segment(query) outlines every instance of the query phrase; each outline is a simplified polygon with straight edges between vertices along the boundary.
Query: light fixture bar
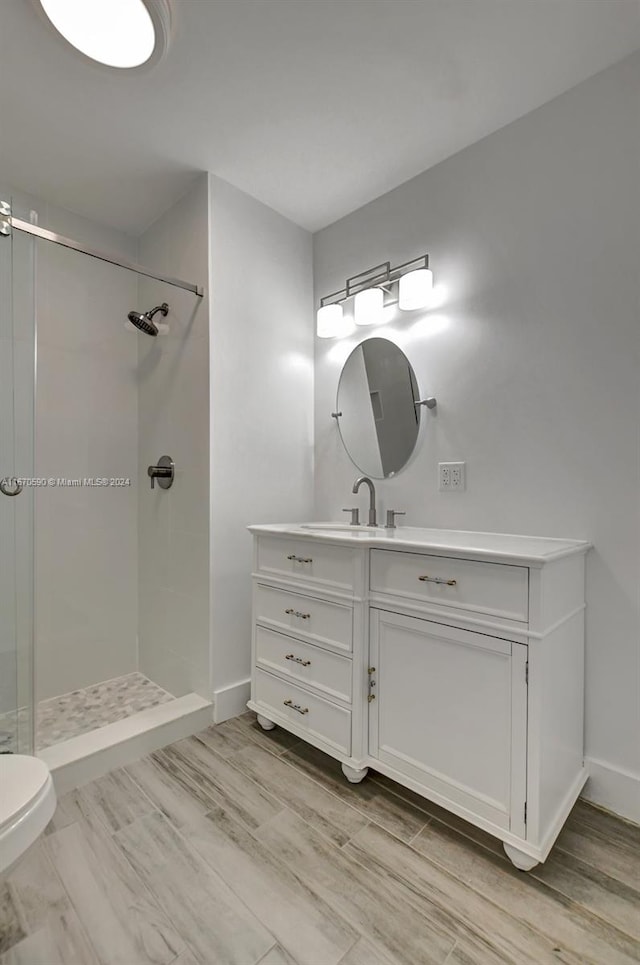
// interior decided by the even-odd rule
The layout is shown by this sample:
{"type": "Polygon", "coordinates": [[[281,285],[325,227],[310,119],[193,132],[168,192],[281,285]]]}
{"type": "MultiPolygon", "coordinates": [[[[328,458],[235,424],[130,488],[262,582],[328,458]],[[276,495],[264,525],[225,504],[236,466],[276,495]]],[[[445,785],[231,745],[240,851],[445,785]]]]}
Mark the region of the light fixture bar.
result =
{"type": "Polygon", "coordinates": [[[402,275],[418,268],[429,268],[429,254],[424,254],[394,267],[389,262],[385,262],[350,276],[345,283],[345,287],[320,298],[320,308],[330,304],[338,304],[369,288],[379,287],[383,288],[399,280],[402,275]]]}
{"type": "Polygon", "coordinates": [[[320,308],[325,307],[325,305],[338,304],[347,299],[346,289],[342,289],[322,297],[320,300],[320,308]]]}
{"type": "Polygon", "coordinates": [[[416,258],[401,264],[391,270],[392,280],[398,280],[401,276],[409,271],[418,268],[429,269],[429,256],[427,253],[416,258]]]}
{"type": "Polygon", "coordinates": [[[346,282],[346,297],[348,298],[360,292],[371,288],[378,287],[385,283],[390,281],[390,275],[391,269],[390,262],[386,262],[373,267],[348,278],[346,282]]]}

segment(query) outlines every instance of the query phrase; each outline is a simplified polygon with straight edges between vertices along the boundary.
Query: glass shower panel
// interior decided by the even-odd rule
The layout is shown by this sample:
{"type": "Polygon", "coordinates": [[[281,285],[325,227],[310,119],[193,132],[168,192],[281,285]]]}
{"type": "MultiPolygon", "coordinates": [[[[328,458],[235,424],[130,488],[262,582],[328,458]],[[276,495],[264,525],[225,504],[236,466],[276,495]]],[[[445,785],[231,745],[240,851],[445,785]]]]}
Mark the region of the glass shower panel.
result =
{"type": "MultiPolygon", "coordinates": [[[[13,233],[0,235],[0,679],[0,751],[32,753],[34,744],[33,673],[33,576],[34,568],[33,535],[34,487],[27,482],[33,477],[34,451],[35,324],[34,297],[34,246],[31,240],[13,233]]],[[[10,203],[3,193],[1,199],[10,203]]]]}
{"type": "MultiPolygon", "coordinates": [[[[139,307],[137,274],[69,248],[38,239],[37,245],[38,339],[38,386],[36,410],[36,476],[53,482],[36,490],[36,703],[38,711],[37,745],[40,750],[112,722],[126,700],[117,697],[119,679],[127,693],[137,682],[128,676],[137,673],[138,598],[137,521],[138,432],[138,339],[147,338],[127,323],[127,313],[139,307]]],[[[49,208],[46,221],[65,235],[93,236],[100,248],[109,249],[119,241],[106,229],[78,221],[67,213],[49,208]]],[[[127,255],[135,254],[133,241],[121,239],[127,255]]]]}

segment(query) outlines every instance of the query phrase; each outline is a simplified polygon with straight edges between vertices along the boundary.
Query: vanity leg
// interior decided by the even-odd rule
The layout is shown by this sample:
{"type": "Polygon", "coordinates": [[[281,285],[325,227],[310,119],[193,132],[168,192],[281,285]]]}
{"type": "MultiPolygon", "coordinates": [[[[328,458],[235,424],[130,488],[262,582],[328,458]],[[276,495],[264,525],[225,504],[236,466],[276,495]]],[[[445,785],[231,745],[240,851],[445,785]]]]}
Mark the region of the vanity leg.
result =
{"type": "Polygon", "coordinates": [[[504,850],[514,866],[519,870],[526,872],[530,871],[539,863],[538,859],[531,857],[519,849],[507,843],[503,843],[504,850]]]}
{"type": "Polygon", "coordinates": [[[270,720],[259,714],[257,716],[257,721],[260,726],[263,730],[267,731],[271,730],[275,728],[275,723],[270,720]]]}
{"type": "Polygon", "coordinates": [[[361,782],[366,776],[368,772],[368,766],[361,769],[355,769],[343,762],[341,766],[344,775],[350,783],[357,784],[361,782]]]}

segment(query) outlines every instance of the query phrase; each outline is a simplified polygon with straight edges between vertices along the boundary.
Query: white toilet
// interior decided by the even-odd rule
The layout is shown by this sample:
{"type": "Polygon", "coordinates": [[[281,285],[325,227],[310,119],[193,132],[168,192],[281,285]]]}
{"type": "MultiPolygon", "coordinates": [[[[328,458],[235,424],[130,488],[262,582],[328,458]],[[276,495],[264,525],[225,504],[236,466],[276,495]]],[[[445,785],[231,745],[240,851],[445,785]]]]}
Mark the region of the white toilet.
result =
{"type": "Polygon", "coordinates": [[[56,807],[56,796],[52,778],[47,765],[36,757],[3,753],[0,757],[0,876],[5,874],[42,833],[53,815],[56,807]]]}

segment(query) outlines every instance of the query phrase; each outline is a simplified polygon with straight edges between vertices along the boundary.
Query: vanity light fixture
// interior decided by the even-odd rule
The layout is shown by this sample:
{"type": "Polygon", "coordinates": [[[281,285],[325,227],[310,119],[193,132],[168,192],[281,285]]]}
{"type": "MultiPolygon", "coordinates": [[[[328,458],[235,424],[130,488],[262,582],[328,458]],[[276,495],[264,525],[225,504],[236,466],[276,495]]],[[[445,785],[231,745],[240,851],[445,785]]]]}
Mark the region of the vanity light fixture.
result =
{"type": "Polygon", "coordinates": [[[397,303],[401,310],[411,311],[429,306],[433,285],[433,276],[429,266],[429,256],[426,254],[394,267],[388,261],[347,278],[344,288],[321,298],[317,314],[317,336],[323,338],[333,338],[349,334],[351,330],[343,316],[342,305],[348,300],[353,299],[354,321],[357,326],[380,325],[385,321],[385,307],[397,303]]]}
{"type": "Polygon", "coordinates": [[[398,305],[401,310],[416,310],[428,306],[433,290],[433,274],[428,268],[420,268],[408,272],[399,278],[398,295],[398,305]]]}
{"type": "Polygon", "coordinates": [[[342,304],[337,303],[319,307],[317,314],[317,335],[321,338],[333,338],[345,334],[344,329],[344,321],[342,304]]]}
{"type": "Polygon", "coordinates": [[[382,323],[384,316],[384,293],[382,288],[375,287],[362,290],[355,295],[354,300],[354,321],[356,325],[361,326],[377,325],[382,323]]]}
{"type": "Polygon", "coordinates": [[[68,43],[92,60],[110,67],[125,69],[135,68],[157,61],[165,51],[168,42],[171,22],[169,0],[38,0],[50,22],[68,43]]]}

